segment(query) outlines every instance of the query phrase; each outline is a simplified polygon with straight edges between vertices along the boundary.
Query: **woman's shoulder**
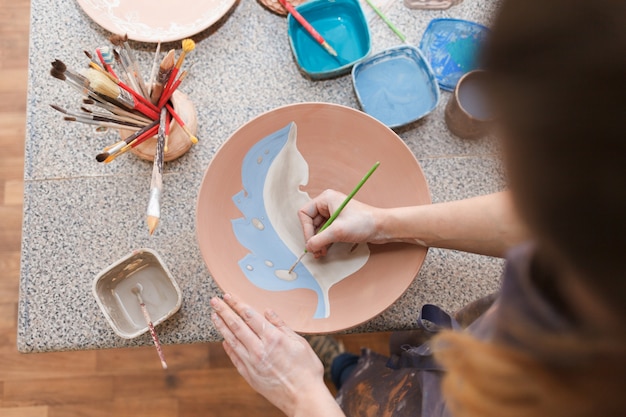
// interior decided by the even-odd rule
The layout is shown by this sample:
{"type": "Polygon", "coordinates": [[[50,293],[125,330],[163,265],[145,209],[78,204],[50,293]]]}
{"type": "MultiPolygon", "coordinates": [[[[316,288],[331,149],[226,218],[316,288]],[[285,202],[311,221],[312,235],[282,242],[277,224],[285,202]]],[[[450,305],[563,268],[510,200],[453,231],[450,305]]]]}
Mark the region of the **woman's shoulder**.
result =
{"type": "Polygon", "coordinates": [[[480,339],[498,341],[511,345],[522,347],[532,344],[532,340],[527,340],[528,330],[533,330],[539,333],[551,332],[556,333],[567,333],[573,325],[569,312],[560,300],[556,284],[556,277],[545,271],[537,268],[537,248],[531,241],[513,248],[508,254],[502,278],[501,290],[498,297],[490,309],[468,328],[471,333],[480,339]]]}

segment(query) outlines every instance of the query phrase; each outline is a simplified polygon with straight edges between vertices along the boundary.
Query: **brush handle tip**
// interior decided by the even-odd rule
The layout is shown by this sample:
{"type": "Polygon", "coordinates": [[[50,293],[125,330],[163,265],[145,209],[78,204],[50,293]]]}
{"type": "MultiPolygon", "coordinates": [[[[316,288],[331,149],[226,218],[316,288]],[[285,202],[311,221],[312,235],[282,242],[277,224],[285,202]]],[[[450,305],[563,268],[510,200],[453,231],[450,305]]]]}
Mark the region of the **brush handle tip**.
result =
{"type": "Polygon", "coordinates": [[[326,41],[325,41],[321,44],[329,54],[335,57],[339,56],[338,55],[335,49],[326,41]]]}

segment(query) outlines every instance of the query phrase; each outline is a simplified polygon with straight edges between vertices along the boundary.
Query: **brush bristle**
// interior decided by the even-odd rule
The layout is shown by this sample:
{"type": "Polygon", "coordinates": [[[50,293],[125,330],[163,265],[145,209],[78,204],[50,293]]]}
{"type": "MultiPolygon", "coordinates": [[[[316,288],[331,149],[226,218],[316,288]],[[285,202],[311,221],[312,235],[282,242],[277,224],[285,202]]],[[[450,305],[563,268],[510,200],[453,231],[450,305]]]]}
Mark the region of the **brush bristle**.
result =
{"type": "Polygon", "coordinates": [[[65,116],[64,119],[66,121],[76,121],[78,120],[74,117],[70,116],[65,116]]]}
{"type": "Polygon", "coordinates": [[[91,88],[97,92],[111,98],[115,99],[119,97],[120,93],[120,88],[104,74],[92,68],[89,68],[81,72],[89,80],[91,88]]]}
{"type": "Polygon", "coordinates": [[[114,57],[111,49],[108,46],[104,46],[99,48],[100,51],[103,59],[106,64],[111,65],[114,63],[114,57]]]}
{"type": "Polygon", "coordinates": [[[97,155],[96,158],[97,162],[103,162],[109,157],[109,153],[108,152],[104,152],[97,155]]]}
{"type": "Polygon", "coordinates": [[[66,79],[66,77],[64,73],[59,71],[54,68],[53,67],[50,71],[50,73],[53,77],[63,81],[67,80],[66,79]]]}
{"type": "Polygon", "coordinates": [[[65,72],[67,68],[65,64],[61,61],[57,59],[51,63],[51,64],[53,68],[61,72],[65,72]]]}
{"type": "Polygon", "coordinates": [[[109,37],[109,40],[113,45],[118,46],[124,41],[124,38],[120,35],[114,34],[109,37]]]}
{"type": "Polygon", "coordinates": [[[147,222],[149,230],[149,234],[152,235],[157,227],[159,222],[159,217],[148,215],[147,218],[147,222]]]}
{"type": "Polygon", "coordinates": [[[94,113],[91,110],[83,106],[80,107],[80,108],[83,112],[88,113],[94,113]]]}
{"type": "Polygon", "coordinates": [[[59,106],[54,104],[50,104],[51,107],[56,110],[62,113],[67,114],[67,111],[59,106]]]}
{"type": "Polygon", "coordinates": [[[83,50],[83,53],[91,60],[93,60],[93,56],[89,51],[85,50],[83,50]]]}
{"type": "Polygon", "coordinates": [[[95,101],[91,99],[86,98],[88,99],[83,99],[83,103],[88,105],[92,105],[95,104],[95,101]]]}
{"type": "Polygon", "coordinates": [[[195,42],[191,39],[184,39],[182,42],[182,47],[184,52],[186,53],[192,51],[195,47],[195,42]]]}
{"type": "Polygon", "coordinates": [[[116,62],[119,62],[121,59],[118,51],[114,49],[111,51],[113,51],[113,55],[116,62]]]}
{"type": "Polygon", "coordinates": [[[168,70],[172,68],[174,66],[175,62],[175,51],[176,50],[172,49],[166,55],[163,59],[160,66],[160,69],[164,70],[168,70]]]}

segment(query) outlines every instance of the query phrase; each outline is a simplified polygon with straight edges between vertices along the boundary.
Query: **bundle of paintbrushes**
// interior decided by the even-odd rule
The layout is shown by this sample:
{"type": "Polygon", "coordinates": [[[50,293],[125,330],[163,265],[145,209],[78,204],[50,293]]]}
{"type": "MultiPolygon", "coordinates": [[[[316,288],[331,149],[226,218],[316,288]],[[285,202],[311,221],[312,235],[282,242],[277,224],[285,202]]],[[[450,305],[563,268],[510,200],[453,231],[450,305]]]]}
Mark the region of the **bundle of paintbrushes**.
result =
{"type": "Polygon", "coordinates": [[[149,230],[151,235],[158,224],[160,216],[160,196],[162,192],[162,181],[164,154],[168,147],[170,125],[174,119],[192,144],[198,141],[175,110],[170,100],[187,75],[187,71],[180,71],[186,55],[195,48],[194,40],[186,39],[182,41],[182,51],[179,57],[175,60],[175,50],[170,50],[159,64],[160,44],[157,45],[151,72],[150,79],[146,82],[134,54],[127,41],[127,36],[114,35],[109,38],[114,47],[103,46],[96,49],[94,54],[84,51],[89,60],[85,68],[78,71],[71,70],[60,60],[53,61],[50,73],[53,77],[63,81],[81,94],[80,111],[69,111],[56,105],[50,105],[56,110],[64,114],[67,121],[83,123],[96,126],[100,129],[115,128],[132,133],[122,140],[107,147],[95,157],[97,161],[107,163],[157,135],[157,142],[147,215],[149,230]]]}

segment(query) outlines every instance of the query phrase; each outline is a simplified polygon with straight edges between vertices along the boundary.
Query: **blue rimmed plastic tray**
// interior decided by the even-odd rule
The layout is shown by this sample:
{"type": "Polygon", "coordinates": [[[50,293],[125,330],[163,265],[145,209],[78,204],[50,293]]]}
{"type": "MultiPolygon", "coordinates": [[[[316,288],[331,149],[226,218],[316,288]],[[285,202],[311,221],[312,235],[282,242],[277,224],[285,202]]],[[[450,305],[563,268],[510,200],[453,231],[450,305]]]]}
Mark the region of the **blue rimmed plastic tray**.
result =
{"type": "Polygon", "coordinates": [[[290,13],[288,17],[288,34],[293,54],[300,70],[312,79],[325,79],[348,73],[354,64],[369,54],[371,49],[371,41],[368,25],[358,0],[312,0],[295,8],[325,39],[338,53],[338,57],[333,57],[319,44],[313,38],[290,13]]]}
{"type": "Polygon", "coordinates": [[[353,83],[358,100],[363,110],[389,127],[398,127],[415,121],[425,116],[435,108],[438,102],[440,94],[436,79],[428,62],[416,47],[404,45],[387,49],[361,61],[354,66],[352,72],[353,83]]]}
{"type": "Polygon", "coordinates": [[[453,91],[459,79],[466,73],[478,68],[478,55],[489,33],[489,29],[477,23],[459,19],[440,18],[432,20],[426,29],[420,43],[420,49],[430,64],[441,88],[448,91],[453,91]]]}

